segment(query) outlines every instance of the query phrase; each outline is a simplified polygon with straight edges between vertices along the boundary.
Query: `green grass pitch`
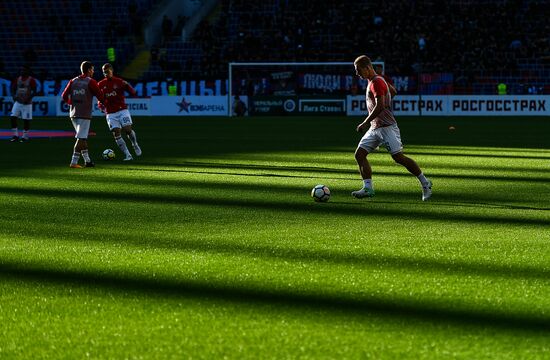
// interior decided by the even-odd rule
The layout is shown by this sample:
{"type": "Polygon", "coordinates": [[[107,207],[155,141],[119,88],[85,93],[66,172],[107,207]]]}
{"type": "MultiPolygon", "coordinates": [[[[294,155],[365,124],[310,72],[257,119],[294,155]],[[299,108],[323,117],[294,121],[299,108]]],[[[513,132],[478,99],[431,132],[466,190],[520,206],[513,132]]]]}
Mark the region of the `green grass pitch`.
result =
{"type": "MultiPolygon", "coordinates": [[[[434,198],[423,204],[419,183],[383,151],[370,155],[377,194],[373,199],[354,200],[349,194],[362,186],[352,154],[360,137],[354,130],[360,118],[134,118],[144,156],[125,164],[102,119],[94,119],[89,148],[98,165],[92,169],[68,169],[74,139],[36,139],[24,144],[0,142],[0,359],[450,359],[543,359],[550,355],[550,121],[542,118],[398,118],[407,154],[416,160],[434,184],[434,198]],[[308,192],[317,184],[327,184],[333,193],[329,203],[314,203],[308,192]],[[108,147],[117,150],[117,160],[103,163],[99,154],[108,147]]],[[[67,118],[35,118],[34,129],[72,129],[67,118]]]]}

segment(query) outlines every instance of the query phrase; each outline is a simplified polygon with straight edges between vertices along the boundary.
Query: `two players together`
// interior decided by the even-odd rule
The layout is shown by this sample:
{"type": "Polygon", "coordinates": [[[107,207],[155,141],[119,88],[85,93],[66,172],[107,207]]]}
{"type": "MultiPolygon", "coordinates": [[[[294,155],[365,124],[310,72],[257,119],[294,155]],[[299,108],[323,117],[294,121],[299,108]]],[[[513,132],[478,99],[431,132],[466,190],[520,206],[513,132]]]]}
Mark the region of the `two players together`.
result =
{"type": "Polygon", "coordinates": [[[135,97],[136,92],[128,82],[114,76],[112,64],[107,63],[103,65],[102,70],[105,78],[98,83],[93,79],[94,71],[94,66],[91,62],[85,61],[81,64],[81,74],[69,81],[62,94],[63,100],[70,105],[70,118],[76,133],[76,140],[70,165],[71,168],[83,168],[79,163],[80,156],[84,159],[84,167],[92,167],[96,166],[89,156],[87,140],[91,122],[94,96],[98,99],[98,105],[106,114],[107,123],[117,144],[125,156],[124,161],[132,160],[133,158],[122,136],[122,130],[131,142],[136,156],[141,156],[142,152],[138,144],[136,135],[132,128],[132,120],[126,104],[124,92],[127,91],[135,97]]]}

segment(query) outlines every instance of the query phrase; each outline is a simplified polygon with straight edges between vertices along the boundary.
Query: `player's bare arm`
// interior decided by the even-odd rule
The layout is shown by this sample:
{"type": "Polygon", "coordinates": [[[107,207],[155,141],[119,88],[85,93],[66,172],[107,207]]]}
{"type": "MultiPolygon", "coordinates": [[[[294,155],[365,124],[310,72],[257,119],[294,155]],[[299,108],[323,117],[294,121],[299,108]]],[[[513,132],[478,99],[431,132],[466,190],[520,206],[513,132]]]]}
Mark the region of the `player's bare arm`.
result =
{"type": "Polygon", "coordinates": [[[70,90],[71,85],[72,83],[72,79],[67,85],[62,93],[62,98],[65,103],[69,105],[71,105],[70,90]]]}
{"type": "Polygon", "coordinates": [[[132,97],[136,97],[137,96],[137,92],[135,90],[127,81],[123,81],[124,85],[125,85],[125,89],[132,97]]]}
{"type": "Polygon", "coordinates": [[[357,126],[357,132],[364,132],[369,125],[370,127],[370,121],[378,116],[383,109],[384,109],[384,105],[382,96],[376,96],[375,99],[375,106],[373,110],[363,122],[357,126]]]}

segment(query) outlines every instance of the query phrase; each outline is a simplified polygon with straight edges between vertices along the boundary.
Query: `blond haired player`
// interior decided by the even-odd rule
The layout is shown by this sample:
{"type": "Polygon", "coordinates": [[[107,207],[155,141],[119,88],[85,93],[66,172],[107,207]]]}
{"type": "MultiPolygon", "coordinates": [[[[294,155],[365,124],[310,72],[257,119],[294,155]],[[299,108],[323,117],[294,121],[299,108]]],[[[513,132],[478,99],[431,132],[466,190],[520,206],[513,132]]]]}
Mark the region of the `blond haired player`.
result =
{"type": "Polygon", "coordinates": [[[403,147],[401,140],[400,131],[391,109],[391,97],[390,88],[382,76],[378,75],[373,68],[371,60],[367,56],[363,55],[354,60],[356,74],[362,79],[367,79],[366,101],[369,114],[365,120],[357,126],[357,132],[363,132],[369,129],[361,139],[355,152],[355,156],[363,182],[363,188],[357,191],[352,192],[352,196],[358,198],[371,197],[375,194],[372,183],[372,170],[367,157],[377,146],[384,145],[396,163],[401,165],[418,178],[422,189],[422,201],[428,200],[432,194],[432,182],[426,178],[416,162],[403,154],[403,147]]]}

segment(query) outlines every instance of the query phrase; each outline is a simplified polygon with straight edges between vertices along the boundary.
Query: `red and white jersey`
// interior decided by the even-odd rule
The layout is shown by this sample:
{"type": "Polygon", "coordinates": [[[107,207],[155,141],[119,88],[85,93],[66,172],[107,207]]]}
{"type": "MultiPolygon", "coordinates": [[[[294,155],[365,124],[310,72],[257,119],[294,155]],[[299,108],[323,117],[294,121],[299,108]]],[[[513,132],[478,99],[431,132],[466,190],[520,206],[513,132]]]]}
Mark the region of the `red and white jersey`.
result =
{"type": "Polygon", "coordinates": [[[100,101],[104,101],[104,96],[98,86],[97,82],[93,79],[84,74],[72,79],[67,85],[62,94],[62,97],[65,102],[70,105],[70,117],[74,118],[91,119],[92,115],[93,96],[96,96],[100,101]]]}
{"type": "Polygon", "coordinates": [[[378,74],[383,77],[387,84],[390,85],[395,86],[393,81],[391,77],[386,75],[387,74],[378,74]]]}
{"type": "Polygon", "coordinates": [[[132,96],[136,96],[136,92],[130,84],[124,80],[120,78],[114,76],[110,78],[104,78],[98,83],[99,87],[105,96],[105,110],[107,114],[115,113],[121,110],[127,109],[127,106],[125,102],[125,91],[128,91],[132,96]]]}
{"type": "Polygon", "coordinates": [[[375,97],[382,96],[383,105],[383,109],[378,116],[371,121],[371,129],[374,129],[395,124],[396,120],[391,109],[391,96],[388,85],[382,76],[376,75],[373,79],[369,81],[366,92],[366,101],[369,114],[373,111],[376,105],[375,97]]]}
{"type": "Polygon", "coordinates": [[[37,86],[36,81],[33,77],[29,76],[20,76],[11,82],[11,90],[14,100],[21,104],[32,104],[32,99],[36,91],[37,86]]]}

